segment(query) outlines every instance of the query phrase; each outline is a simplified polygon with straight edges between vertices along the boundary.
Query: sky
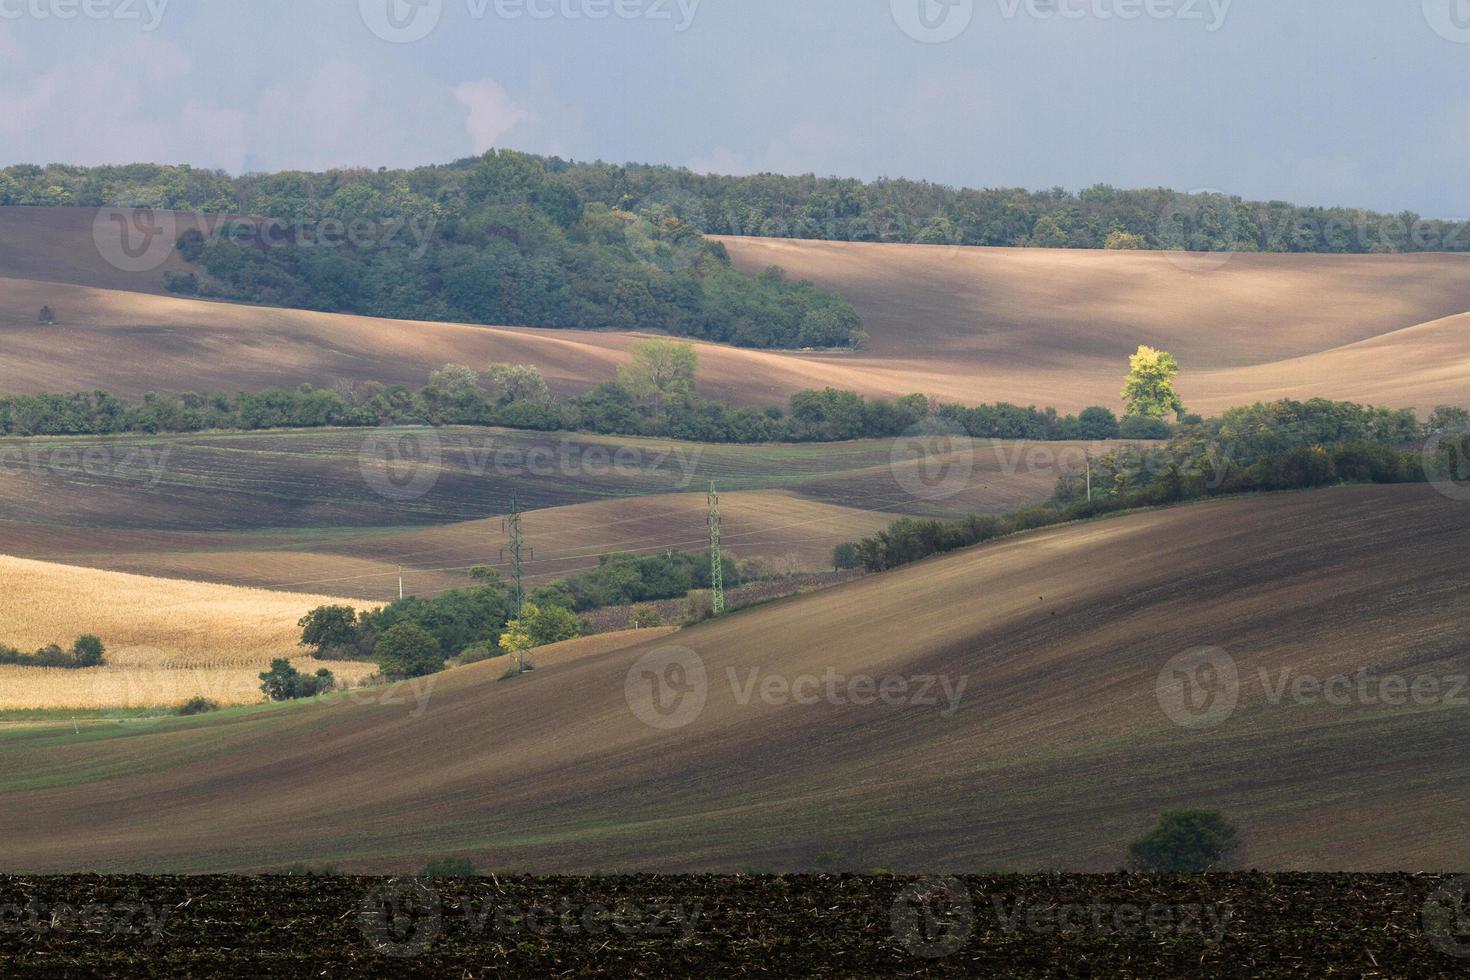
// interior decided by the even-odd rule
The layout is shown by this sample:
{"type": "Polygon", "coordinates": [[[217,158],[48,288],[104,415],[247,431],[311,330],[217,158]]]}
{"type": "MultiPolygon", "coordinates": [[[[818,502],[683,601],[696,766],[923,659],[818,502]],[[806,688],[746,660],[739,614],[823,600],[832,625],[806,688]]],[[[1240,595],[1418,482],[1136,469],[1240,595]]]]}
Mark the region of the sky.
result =
{"type": "Polygon", "coordinates": [[[1458,218],[1470,217],[1470,99],[1470,0],[0,0],[0,164],[168,162],[239,171],[437,164],[500,146],[585,160],[663,163],[722,173],[774,172],[925,179],[970,187],[1166,187],[1458,218]]]}

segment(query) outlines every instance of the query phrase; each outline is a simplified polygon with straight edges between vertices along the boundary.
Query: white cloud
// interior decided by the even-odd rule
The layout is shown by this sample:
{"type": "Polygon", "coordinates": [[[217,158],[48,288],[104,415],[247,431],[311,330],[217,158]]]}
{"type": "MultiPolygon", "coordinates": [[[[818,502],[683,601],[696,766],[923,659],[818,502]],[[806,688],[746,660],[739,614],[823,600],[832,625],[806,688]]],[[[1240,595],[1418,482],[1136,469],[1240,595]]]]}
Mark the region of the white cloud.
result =
{"type": "Polygon", "coordinates": [[[453,88],[453,94],[467,113],[466,127],[474,154],[482,153],[500,143],[501,139],[520,123],[536,120],[536,115],[517,106],[505,89],[493,79],[487,78],[461,84],[453,88]]]}

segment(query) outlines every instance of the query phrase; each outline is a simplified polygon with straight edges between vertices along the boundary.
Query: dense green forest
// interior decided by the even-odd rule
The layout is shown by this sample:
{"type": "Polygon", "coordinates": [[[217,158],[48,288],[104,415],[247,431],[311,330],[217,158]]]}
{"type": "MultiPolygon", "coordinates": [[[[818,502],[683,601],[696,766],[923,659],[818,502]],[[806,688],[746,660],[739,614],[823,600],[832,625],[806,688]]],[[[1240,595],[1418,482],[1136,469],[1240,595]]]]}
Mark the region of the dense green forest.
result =
{"type": "Polygon", "coordinates": [[[805,282],[789,282],[777,268],[754,276],[735,271],[723,249],[665,208],[615,206],[580,196],[575,182],[549,162],[514,152],[493,153],[460,164],[407,171],[296,173],[230,178],[220,173],[147,165],[95,168],[14,166],[0,173],[0,204],[160,207],[254,216],[255,220],[221,221],[206,234],[192,229],[179,239],[180,252],[203,271],[163,275],[173,292],[281,306],[389,317],[541,327],[651,331],[760,348],[828,348],[859,344],[861,320],[848,303],[805,282]]]}
{"type": "MultiPolygon", "coordinates": [[[[240,176],[173,166],[137,165],[120,167],[16,166],[0,172],[0,204],[159,207],[254,215],[297,221],[438,219],[444,221],[442,247],[450,253],[460,244],[482,252],[486,233],[499,244],[483,258],[502,274],[515,267],[514,256],[549,255],[552,267],[568,271],[543,236],[580,246],[610,236],[608,215],[638,215],[623,231],[642,244],[667,247],[681,265],[696,253],[704,270],[718,267],[717,250],[705,256],[687,232],[844,240],[1013,246],[1351,253],[1470,250],[1470,224],[1427,219],[1411,212],[1389,214],[1348,207],[1298,207],[1282,201],[1257,202],[1218,192],[1188,194],[1161,188],[1126,190],[1100,185],[1082,190],[967,189],[899,178],[866,182],[848,178],[762,174],[744,177],[705,175],[665,166],[582,163],[493,151],[484,157],[410,170],[343,170],[317,174],[297,172],[240,176]],[[588,222],[576,221],[578,210],[594,215],[588,222]]],[[[385,285],[368,301],[400,310],[415,303],[474,309],[486,300],[444,296],[444,283],[425,293],[399,284],[385,285]]],[[[518,309],[510,299],[480,307],[494,313],[518,309]]],[[[720,329],[740,335],[732,320],[715,317],[720,329]]]]}

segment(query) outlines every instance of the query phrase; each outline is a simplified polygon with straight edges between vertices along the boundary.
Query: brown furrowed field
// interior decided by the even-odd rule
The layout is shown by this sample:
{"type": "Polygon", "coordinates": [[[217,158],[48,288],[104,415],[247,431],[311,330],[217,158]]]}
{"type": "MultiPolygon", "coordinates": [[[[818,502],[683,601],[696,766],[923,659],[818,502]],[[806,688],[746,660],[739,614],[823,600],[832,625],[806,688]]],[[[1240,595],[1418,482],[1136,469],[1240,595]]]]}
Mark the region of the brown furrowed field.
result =
{"type": "MultiPolygon", "coordinates": [[[[1208,414],[1256,398],[1321,396],[1427,409],[1438,403],[1470,405],[1470,357],[1457,342],[1470,301],[1465,255],[1236,255],[1211,259],[1175,253],[973,248],[729,238],[723,241],[737,266],[755,272],[774,264],[846,296],[863,316],[869,339],[862,353],[770,352],[701,344],[701,391],[739,404],[774,405],[802,388],[841,387],[888,398],[917,392],[970,404],[1003,400],[1073,411],[1094,404],[1116,406],[1128,355],[1142,342],[1170,349],[1185,367],[1179,386],[1188,407],[1208,414]]],[[[105,389],[132,397],[149,390],[239,390],[309,382],[325,387],[367,380],[420,385],[432,369],[450,361],[479,367],[496,360],[536,364],[557,391],[574,394],[611,378],[639,335],[413,322],[195,301],[157,295],[162,272],[125,276],[100,261],[91,240],[91,211],[0,207],[0,326],[7,348],[0,360],[0,391],[105,389]],[[57,310],[56,326],[36,322],[42,304],[57,310]]]]}
{"type": "Polygon", "coordinates": [[[311,672],[325,665],[343,681],[354,682],[374,672],[372,664],[346,662],[320,663],[302,654],[296,622],[310,608],[333,601],[325,596],[262,591],[153,578],[51,564],[0,556],[0,575],[6,586],[0,594],[0,642],[29,651],[53,642],[67,647],[81,633],[97,634],[107,648],[106,662],[100,669],[68,670],[0,665],[0,710],[56,708],[94,709],[175,706],[198,694],[229,705],[260,702],[259,675],[275,657],[290,657],[299,669],[311,672]]]}
{"type": "Polygon", "coordinates": [[[425,711],[401,702],[252,709],[116,735],[43,728],[0,734],[0,834],[14,870],[266,870],[290,857],[362,871],[407,871],[431,856],[467,856],[480,868],[549,871],[644,869],[1112,869],[1163,808],[1220,807],[1243,828],[1249,866],[1276,869],[1450,869],[1470,864],[1461,811],[1470,786],[1464,652],[1470,511],[1424,486],[1386,486],[1243,498],[1127,515],[1024,535],[806,596],[783,600],[621,650],[571,660],[507,682],[493,663],[442,674],[425,711]],[[1171,721],[1172,658],[1195,647],[1219,648],[1238,672],[1235,709],[1193,728],[1171,721]],[[1358,676],[1434,685],[1433,699],[1311,698],[1309,681],[1358,676]],[[351,801],[352,834],[322,800],[351,801]],[[156,800],[170,800],[170,834],[158,834],[156,800]],[[64,815],[71,831],[64,841],[51,832],[64,815]]]}

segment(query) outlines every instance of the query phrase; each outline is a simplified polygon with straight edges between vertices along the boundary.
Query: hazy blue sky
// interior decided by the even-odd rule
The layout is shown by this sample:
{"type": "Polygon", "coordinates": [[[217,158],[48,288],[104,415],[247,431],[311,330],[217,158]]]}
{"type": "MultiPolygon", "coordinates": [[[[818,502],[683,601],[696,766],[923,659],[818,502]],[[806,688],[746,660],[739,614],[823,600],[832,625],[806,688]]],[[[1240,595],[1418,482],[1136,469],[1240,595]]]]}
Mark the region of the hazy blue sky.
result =
{"type": "Polygon", "coordinates": [[[662,162],[724,172],[776,171],[925,178],[969,186],[1081,187],[1094,183],[1222,190],[1251,197],[1415,210],[1438,217],[1470,217],[1470,0],[208,0],[0,0],[0,162],[185,162],[230,170],[437,163],[498,146],[609,160],[662,162]]]}

